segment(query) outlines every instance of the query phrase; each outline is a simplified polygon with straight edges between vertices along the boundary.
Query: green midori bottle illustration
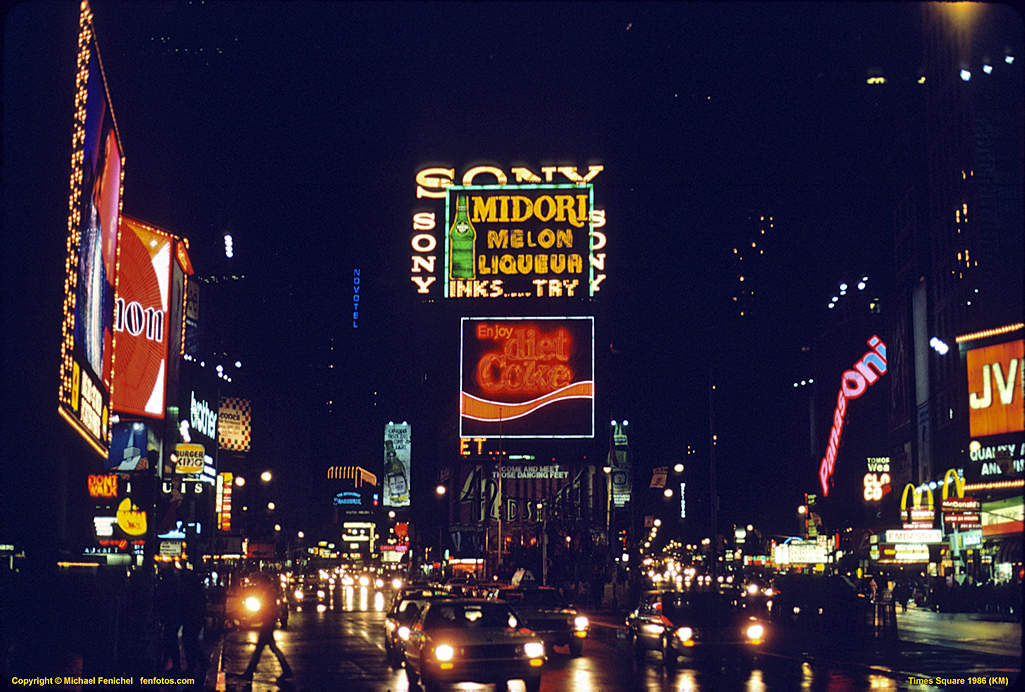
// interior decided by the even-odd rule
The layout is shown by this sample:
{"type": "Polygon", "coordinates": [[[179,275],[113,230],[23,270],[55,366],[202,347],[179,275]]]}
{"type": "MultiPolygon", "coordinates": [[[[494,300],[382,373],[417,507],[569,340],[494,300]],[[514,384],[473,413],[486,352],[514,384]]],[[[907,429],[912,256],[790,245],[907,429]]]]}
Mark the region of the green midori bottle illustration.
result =
{"type": "Polygon", "coordinates": [[[397,506],[406,504],[409,499],[409,486],[404,466],[397,454],[392,440],[385,440],[385,459],[384,463],[385,483],[390,501],[390,505],[397,506]]]}
{"type": "Polygon", "coordinates": [[[454,279],[475,279],[475,232],[468,215],[467,196],[457,196],[456,214],[449,232],[449,278],[454,279]]]}

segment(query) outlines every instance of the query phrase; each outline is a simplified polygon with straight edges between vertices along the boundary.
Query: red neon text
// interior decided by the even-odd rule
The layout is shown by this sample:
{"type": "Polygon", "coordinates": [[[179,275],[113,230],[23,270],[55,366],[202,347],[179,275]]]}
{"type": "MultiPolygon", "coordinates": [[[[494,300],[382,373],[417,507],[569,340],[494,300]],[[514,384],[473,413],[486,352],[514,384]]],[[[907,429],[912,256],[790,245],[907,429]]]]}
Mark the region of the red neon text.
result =
{"type": "Polygon", "coordinates": [[[477,339],[487,339],[504,340],[502,350],[484,355],[478,362],[476,378],[483,391],[491,394],[501,392],[547,393],[556,390],[573,383],[573,370],[563,363],[568,361],[571,338],[566,330],[560,329],[549,335],[539,334],[537,328],[482,324],[477,327],[477,339]]]}
{"type": "Polygon", "coordinates": [[[91,497],[117,498],[117,477],[115,474],[95,475],[90,474],[87,479],[89,493],[91,497]]]}
{"type": "Polygon", "coordinates": [[[849,370],[844,372],[841,378],[841,386],[839,391],[826,453],[820,464],[820,478],[824,497],[829,493],[829,482],[832,476],[845,420],[847,401],[859,397],[887,371],[886,345],[875,335],[867,342],[872,348],[849,370]]]}

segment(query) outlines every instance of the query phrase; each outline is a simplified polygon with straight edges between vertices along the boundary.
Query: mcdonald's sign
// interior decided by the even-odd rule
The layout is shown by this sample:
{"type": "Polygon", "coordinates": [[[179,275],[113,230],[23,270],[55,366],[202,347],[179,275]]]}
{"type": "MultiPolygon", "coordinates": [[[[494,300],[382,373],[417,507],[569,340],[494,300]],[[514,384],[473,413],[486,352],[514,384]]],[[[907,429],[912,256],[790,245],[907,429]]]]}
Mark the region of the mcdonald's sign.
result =
{"type": "Polygon", "coordinates": [[[953,468],[945,472],[942,493],[941,512],[944,524],[949,527],[953,526],[975,528],[981,525],[981,503],[974,498],[964,496],[965,481],[953,468]],[[956,493],[956,497],[949,497],[952,486],[956,493]]]}
{"type": "Polygon", "coordinates": [[[900,511],[904,529],[932,529],[935,522],[935,511],[932,492],[929,488],[917,487],[909,483],[904,488],[901,499],[900,511]],[[908,506],[909,493],[913,504],[908,506]],[[923,506],[923,497],[927,503],[923,506]]]}

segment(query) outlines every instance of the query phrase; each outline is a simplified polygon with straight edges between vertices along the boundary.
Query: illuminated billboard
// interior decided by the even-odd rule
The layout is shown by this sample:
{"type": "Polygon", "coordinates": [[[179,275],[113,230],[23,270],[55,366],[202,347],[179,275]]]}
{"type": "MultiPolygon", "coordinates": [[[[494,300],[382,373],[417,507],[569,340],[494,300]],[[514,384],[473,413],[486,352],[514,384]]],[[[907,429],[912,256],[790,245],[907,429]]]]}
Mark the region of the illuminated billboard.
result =
{"type": "Polygon", "coordinates": [[[66,266],[58,411],[105,459],[110,445],[110,391],[112,378],[115,264],[123,176],[121,147],[93,31],[92,14],[87,1],[81,3],[78,62],[72,144],[66,266]]]}
{"type": "Polygon", "coordinates": [[[239,452],[250,452],[252,421],[251,400],[232,397],[221,397],[217,427],[219,440],[219,448],[239,452]]]}
{"type": "Polygon", "coordinates": [[[969,418],[970,436],[975,437],[1025,432],[1025,407],[1022,402],[1025,397],[1025,377],[1023,357],[1025,353],[1025,341],[1019,340],[968,350],[966,355],[969,399],[969,418]]]}
{"type": "Polygon", "coordinates": [[[461,319],[459,437],[502,437],[517,438],[594,437],[594,335],[593,316],[576,317],[516,317],[494,318],[465,317],[461,319]]]}
{"type": "Polygon", "coordinates": [[[590,165],[584,174],[575,166],[540,166],[539,174],[525,167],[512,167],[508,173],[497,166],[479,165],[468,169],[457,182],[455,168],[427,167],[416,173],[418,208],[412,220],[410,279],[423,298],[532,298],[555,299],[594,297],[605,278],[605,210],[595,208],[592,180],[605,169],[602,165],[590,165]]]}
{"type": "Polygon", "coordinates": [[[128,472],[145,470],[150,468],[150,453],[159,453],[160,443],[156,436],[155,432],[147,422],[137,420],[135,421],[120,421],[112,424],[112,438],[109,454],[105,463],[107,469],[117,472],[128,472]]]}
{"type": "Polygon", "coordinates": [[[389,507],[406,507],[410,505],[410,481],[411,433],[410,426],[406,423],[399,424],[389,423],[385,426],[384,443],[383,505],[389,507]]]}
{"type": "Polygon", "coordinates": [[[594,269],[589,260],[591,248],[591,211],[593,204],[593,188],[589,185],[495,185],[491,186],[453,186],[446,189],[444,261],[444,297],[469,297],[480,298],[523,297],[554,298],[592,295],[591,288],[594,269]]]}
{"type": "Polygon", "coordinates": [[[164,418],[167,367],[170,289],[172,258],[175,239],[172,235],[133,219],[122,217],[118,242],[114,330],[117,337],[114,350],[116,367],[111,394],[111,408],[115,411],[155,418],[164,418]]]}

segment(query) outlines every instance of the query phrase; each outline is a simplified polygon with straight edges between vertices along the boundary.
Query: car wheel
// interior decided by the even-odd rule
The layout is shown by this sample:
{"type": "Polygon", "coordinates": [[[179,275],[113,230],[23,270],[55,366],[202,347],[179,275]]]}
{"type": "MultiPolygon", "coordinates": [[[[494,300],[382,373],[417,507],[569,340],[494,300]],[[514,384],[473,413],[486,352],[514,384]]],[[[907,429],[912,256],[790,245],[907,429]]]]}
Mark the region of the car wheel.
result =
{"type": "Polygon", "coordinates": [[[419,681],[419,675],[414,671],[412,667],[407,664],[405,668],[407,678],[410,688],[413,688],[417,686],[419,681]]]}
{"type": "Polygon", "coordinates": [[[583,645],[583,639],[574,639],[570,641],[569,648],[570,655],[574,657],[578,657],[582,655],[583,645]]]}
{"type": "Polygon", "coordinates": [[[541,679],[539,675],[535,677],[529,678],[524,679],[525,689],[526,687],[526,692],[539,692],[541,684],[541,679]]]}
{"type": "Polygon", "coordinates": [[[639,661],[644,659],[644,650],[636,633],[632,633],[631,646],[634,658],[639,661]]]}
{"type": "Polygon", "coordinates": [[[433,678],[424,675],[421,679],[421,683],[425,692],[439,692],[441,688],[440,683],[433,678]]]}
{"type": "Polygon", "coordinates": [[[677,655],[671,644],[668,640],[663,640],[662,649],[664,665],[667,670],[675,670],[677,663],[677,655]]]}

